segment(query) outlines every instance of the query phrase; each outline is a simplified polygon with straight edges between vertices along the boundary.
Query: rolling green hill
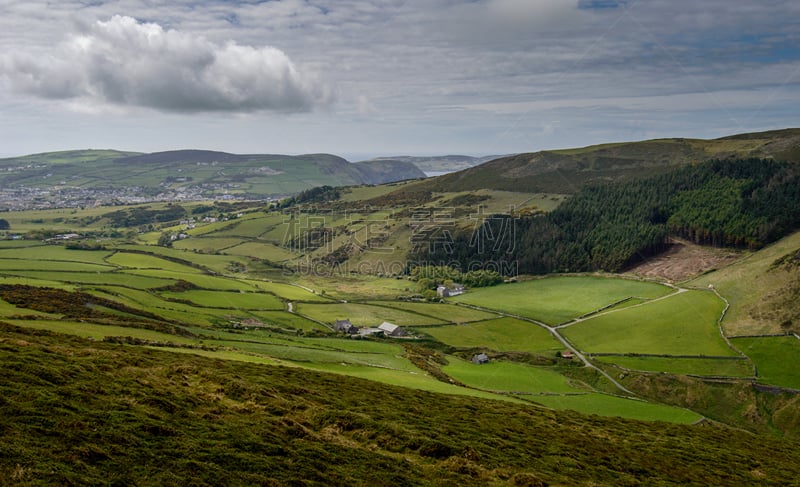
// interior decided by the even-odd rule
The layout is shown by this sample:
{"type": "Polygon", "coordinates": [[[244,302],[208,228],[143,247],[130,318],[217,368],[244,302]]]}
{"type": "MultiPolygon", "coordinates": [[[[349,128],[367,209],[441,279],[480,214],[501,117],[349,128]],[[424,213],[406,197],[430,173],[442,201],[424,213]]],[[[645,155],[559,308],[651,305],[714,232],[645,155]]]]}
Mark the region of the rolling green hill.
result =
{"type": "Polygon", "coordinates": [[[375,184],[424,177],[424,173],[411,163],[400,161],[378,161],[353,164],[339,157],[327,154],[314,154],[295,156],[259,154],[241,155],[210,151],[182,150],[145,154],[103,150],[85,150],[37,154],[14,158],[0,159],[0,185],[3,189],[0,204],[12,205],[21,201],[46,200],[52,206],[85,206],[87,201],[105,203],[124,201],[206,199],[224,197],[259,199],[287,196],[315,186],[329,185],[333,186],[375,184]]]}
{"type": "Polygon", "coordinates": [[[573,149],[553,150],[520,154],[497,159],[478,166],[455,173],[447,174],[430,181],[419,188],[431,191],[464,191],[482,189],[558,193],[573,193],[586,184],[611,181],[622,181],[660,174],[680,166],[711,159],[732,157],[745,158],[754,157],[793,161],[800,160],[800,129],[785,129],[767,132],[742,134],[710,140],[679,138],[605,144],[573,149]]]}

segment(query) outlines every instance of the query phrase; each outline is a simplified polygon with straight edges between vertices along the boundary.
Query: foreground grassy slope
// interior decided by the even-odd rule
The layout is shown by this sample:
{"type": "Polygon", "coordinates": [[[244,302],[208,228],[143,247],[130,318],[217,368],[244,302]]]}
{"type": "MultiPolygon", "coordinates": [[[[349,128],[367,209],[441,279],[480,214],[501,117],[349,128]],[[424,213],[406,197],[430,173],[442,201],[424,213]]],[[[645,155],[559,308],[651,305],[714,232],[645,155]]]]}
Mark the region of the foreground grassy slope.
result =
{"type": "Polygon", "coordinates": [[[381,385],[367,381],[288,368],[260,366],[94,342],[0,325],[0,432],[0,484],[51,485],[58,484],[217,485],[442,485],[647,484],[744,485],[758,482],[785,486],[800,477],[800,456],[791,442],[724,429],[645,423],[549,411],[536,407],[438,395],[381,385]]]}

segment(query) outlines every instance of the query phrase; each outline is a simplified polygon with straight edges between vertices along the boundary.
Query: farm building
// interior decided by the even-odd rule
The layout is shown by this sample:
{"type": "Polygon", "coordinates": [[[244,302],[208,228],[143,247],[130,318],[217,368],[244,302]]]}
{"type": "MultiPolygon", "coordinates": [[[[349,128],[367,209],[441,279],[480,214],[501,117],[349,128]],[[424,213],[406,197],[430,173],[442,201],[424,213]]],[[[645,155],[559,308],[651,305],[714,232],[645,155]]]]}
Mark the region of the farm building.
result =
{"type": "Polygon", "coordinates": [[[443,285],[437,286],[437,294],[441,297],[449,297],[461,295],[465,292],[465,287],[460,284],[454,284],[451,288],[443,285]]]}
{"type": "Polygon", "coordinates": [[[568,350],[561,352],[561,357],[565,359],[571,359],[574,357],[574,353],[572,351],[568,350]]]}
{"type": "Polygon", "coordinates": [[[473,356],[471,360],[474,364],[476,364],[480,365],[485,364],[489,362],[489,358],[485,353],[481,353],[473,356]]]}
{"type": "Polygon", "coordinates": [[[338,332],[350,334],[355,334],[359,333],[359,329],[351,323],[349,319],[345,319],[343,320],[336,320],[334,323],[334,330],[338,332]]]}
{"type": "Polygon", "coordinates": [[[392,323],[388,322],[384,322],[377,328],[381,330],[388,336],[397,337],[407,336],[407,332],[402,328],[392,323]]]}
{"type": "Polygon", "coordinates": [[[378,336],[382,336],[385,334],[384,329],[376,328],[365,327],[358,330],[358,336],[362,337],[373,336],[373,335],[378,336]]]}

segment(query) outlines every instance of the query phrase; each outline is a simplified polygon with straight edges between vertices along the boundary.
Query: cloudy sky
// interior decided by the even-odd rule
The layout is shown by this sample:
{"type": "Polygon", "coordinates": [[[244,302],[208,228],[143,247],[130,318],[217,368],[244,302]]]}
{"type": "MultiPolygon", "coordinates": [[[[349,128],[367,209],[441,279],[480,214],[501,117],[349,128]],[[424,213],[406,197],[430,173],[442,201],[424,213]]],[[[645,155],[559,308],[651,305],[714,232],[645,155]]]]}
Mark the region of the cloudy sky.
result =
{"type": "Polygon", "coordinates": [[[743,132],[800,126],[800,2],[793,0],[185,0],[162,2],[149,0],[0,0],[0,156],[80,148],[112,148],[147,152],[183,148],[213,149],[241,153],[335,153],[353,160],[379,155],[498,154],[661,137],[715,137],[743,132]]]}

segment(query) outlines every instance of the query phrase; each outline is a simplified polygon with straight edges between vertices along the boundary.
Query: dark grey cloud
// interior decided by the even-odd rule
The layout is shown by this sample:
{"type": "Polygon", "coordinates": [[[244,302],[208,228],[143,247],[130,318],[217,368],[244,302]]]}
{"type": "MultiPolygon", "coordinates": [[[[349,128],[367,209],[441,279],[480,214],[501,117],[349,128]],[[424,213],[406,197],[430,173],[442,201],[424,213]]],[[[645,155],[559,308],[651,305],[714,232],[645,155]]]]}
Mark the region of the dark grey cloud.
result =
{"type": "Polygon", "coordinates": [[[233,41],[217,43],[198,35],[163,28],[155,23],[138,21],[131,17],[117,15],[105,21],[94,21],[70,36],[49,53],[27,52],[24,47],[0,57],[0,73],[15,92],[51,99],[67,99],[90,108],[105,105],[146,107],[169,112],[255,112],[259,111],[304,112],[328,103],[329,95],[324,85],[299,71],[285,53],[277,48],[240,45],[233,41]]]}

